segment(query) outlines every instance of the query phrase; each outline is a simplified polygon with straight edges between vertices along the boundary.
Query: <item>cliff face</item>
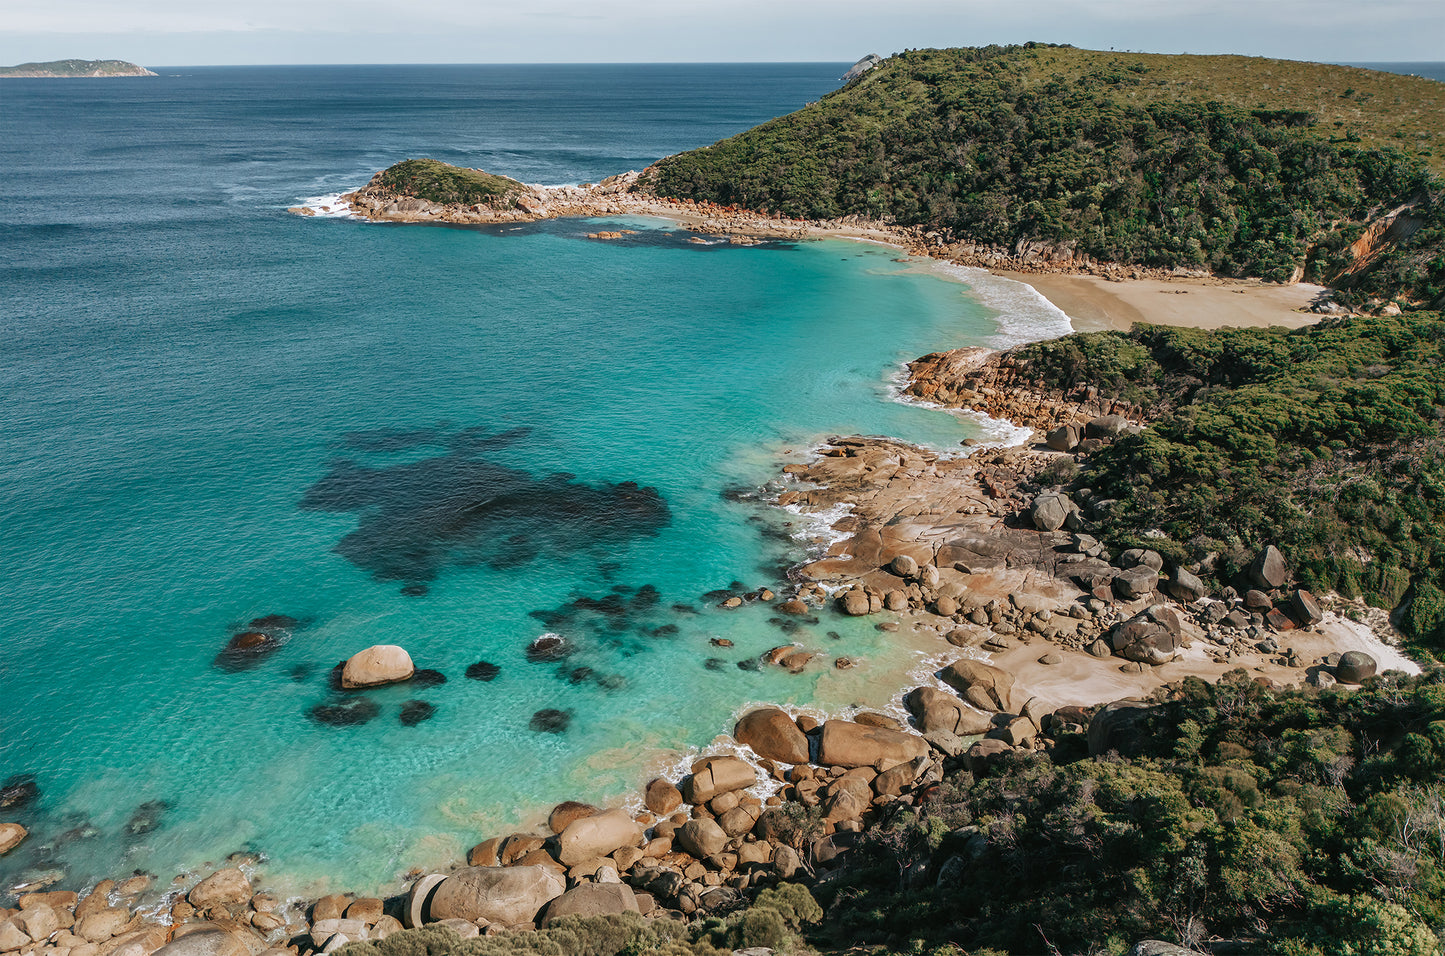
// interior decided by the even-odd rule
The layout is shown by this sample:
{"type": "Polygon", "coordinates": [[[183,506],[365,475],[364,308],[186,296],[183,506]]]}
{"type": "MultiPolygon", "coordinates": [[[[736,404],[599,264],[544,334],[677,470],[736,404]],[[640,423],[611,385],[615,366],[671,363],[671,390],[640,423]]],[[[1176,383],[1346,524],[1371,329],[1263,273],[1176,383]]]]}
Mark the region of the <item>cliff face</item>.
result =
{"type": "Polygon", "coordinates": [[[139,76],[156,76],[157,74],[133,63],[117,60],[89,60],[70,59],[57,61],[23,63],[13,67],[0,67],[0,78],[77,78],[139,76]]]}

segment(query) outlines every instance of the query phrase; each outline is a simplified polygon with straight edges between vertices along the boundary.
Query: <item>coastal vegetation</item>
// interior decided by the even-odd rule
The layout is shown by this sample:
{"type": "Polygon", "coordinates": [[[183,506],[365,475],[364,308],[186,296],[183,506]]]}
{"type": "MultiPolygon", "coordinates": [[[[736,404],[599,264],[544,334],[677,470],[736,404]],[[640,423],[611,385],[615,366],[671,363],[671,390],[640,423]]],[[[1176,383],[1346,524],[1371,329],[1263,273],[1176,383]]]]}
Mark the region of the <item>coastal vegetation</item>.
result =
{"type": "Polygon", "coordinates": [[[936,230],[947,239],[1012,247],[1031,242],[1063,243],[1096,260],[1283,280],[1301,277],[1341,287],[1345,297],[1380,297],[1427,303],[1445,296],[1445,196],[1439,176],[1445,165],[1445,84],[1351,68],[1236,57],[1191,57],[1104,53],[1028,43],[1023,46],[911,51],[898,54],[816,103],[727,140],[660,161],[642,186],[661,196],[735,205],[808,220],[855,216],[936,230]]]}
{"type": "Polygon", "coordinates": [[[1216,554],[1216,572],[1226,581],[1246,563],[1252,550],[1272,542],[1283,550],[1308,588],[1362,598],[1381,608],[1400,609],[1399,624],[1421,651],[1445,652],[1445,315],[1416,311],[1402,316],[1332,319],[1301,329],[1245,328],[1210,331],[1137,325],[1130,333],[1078,334],[1024,348],[1030,369],[1048,386],[1067,390],[1085,386],[1141,406],[1152,416],[1151,428],[1115,441],[1087,458],[1076,484],[1101,502],[1101,533],[1122,547],[1147,546],[1182,564],[1216,554]]]}
{"type": "Polygon", "coordinates": [[[1010,755],[986,775],[951,774],[933,799],[872,828],[846,873],[817,894],[827,910],[823,936],[872,942],[876,952],[1126,952],[1133,941],[1153,935],[1198,947],[1208,938],[1243,940],[1237,951],[1309,955],[1436,953],[1445,916],[1445,810],[1439,778],[1445,764],[1445,675],[1373,678],[1361,690],[1270,692],[1240,669],[1213,686],[1192,677],[1155,707],[1137,711],[1110,739],[1110,751],[1086,758],[1082,740],[1047,754],[1010,755]]]}
{"type": "Polygon", "coordinates": [[[496,207],[509,207],[517,194],[527,190],[519,181],[477,170],[454,166],[437,160],[423,158],[401,161],[379,173],[373,183],[395,195],[412,197],[440,204],[484,205],[496,207]]]}

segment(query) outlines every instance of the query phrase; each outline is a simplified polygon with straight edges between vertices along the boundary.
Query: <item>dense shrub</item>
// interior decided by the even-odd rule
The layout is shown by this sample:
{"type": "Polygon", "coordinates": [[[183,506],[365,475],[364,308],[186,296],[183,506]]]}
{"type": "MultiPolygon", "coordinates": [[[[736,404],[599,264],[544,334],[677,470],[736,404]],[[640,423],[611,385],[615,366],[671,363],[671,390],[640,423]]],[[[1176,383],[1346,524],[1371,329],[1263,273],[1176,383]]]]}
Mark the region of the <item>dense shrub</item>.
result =
{"type": "Polygon", "coordinates": [[[1057,764],[1042,754],[1006,762],[992,776],[941,790],[935,801],[896,814],[856,850],[847,870],[827,885],[825,940],[873,944],[878,952],[922,952],[949,944],[1008,952],[1120,952],[1141,938],[1166,938],[1197,947],[1212,936],[1250,940],[1250,951],[1304,955],[1436,952],[1445,922],[1445,881],[1441,877],[1445,807],[1439,775],[1445,764],[1445,672],[1405,681],[1387,677],[1360,691],[1270,693],[1239,670],[1214,687],[1194,678],[1150,711],[1140,737],[1145,753],[1127,760],[1112,755],[1057,764]],[[937,821],[946,822],[942,840],[931,837],[937,821]]]}
{"type": "MultiPolygon", "coordinates": [[[[1031,46],[911,51],[895,55],[854,83],[803,109],[716,144],[668,158],[654,167],[648,187],[660,194],[778,212],[798,219],[854,215],[951,231],[956,237],[1011,247],[1027,241],[1065,242],[1098,259],[1286,280],[1301,269],[1308,278],[1335,280],[1360,296],[1405,294],[1426,303],[1445,295],[1445,191],[1424,162],[1385,144],[1353,144],[1309,112],[1330,104],[1274,92],[1284,74],[1307,65],[1276,63],[1280,78],[1237,89],[1252,65],[1240,58],[1123,58],[1031,46]],[[1413,201],[1418,230],[1363,269],[1352,273],[1348,246],[1384,211],[1413,201]],[[1254,107],[1265,96],[1286,97],[1275,109],[1254,107]]],[[[1392,111],[1371,101],[1347,115],[1388,124],[1392,111]]],[[[1417,101],[1436,99],[1435,84],[1419,83],[1402,92],[1417,101]]]]}
{"type": "Polygon", "coordinates": [[[476,170],[453,166],[433,159],[412,159],[397,163],[378,174],[379,184],[392,194],[414,197],[442,204],[480,204],[503,207],[511,205],[514,194],[526,188],[517,181],[476,170]]]}
{"type": "Polygon", "coordinates": [[[1445,648],[1445,379],[1445,315],[1417,311],[1400,317],[1326,320],[1307,328],[1197,330],[1138,326],[1132,332],[1075,335],[1025,348],[1031,371],[1047,385],[1065,390],[1092,384],[1104,395],[1139,403],[1153,419],[1151,427],[1091,455],[1077,483],[1114,502],[1101,521],[1103,534],[1121,546],[1141,544],[1180,558],[1221,553],[1228,574],[1267,542],[1280,546],[1307,585],[1394,608],[1409,597],[1400,625],[1422,647],[1445,648]]]}

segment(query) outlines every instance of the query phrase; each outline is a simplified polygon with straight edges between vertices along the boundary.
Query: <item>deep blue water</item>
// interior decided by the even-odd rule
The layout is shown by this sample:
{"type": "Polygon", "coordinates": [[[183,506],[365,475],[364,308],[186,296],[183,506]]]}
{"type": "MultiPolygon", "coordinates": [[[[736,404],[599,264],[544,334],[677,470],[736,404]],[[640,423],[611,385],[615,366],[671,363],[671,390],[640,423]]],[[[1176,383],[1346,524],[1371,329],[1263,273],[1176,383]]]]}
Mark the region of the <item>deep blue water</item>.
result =
{"type": "Polygon", "coordinates": [[[1402,74],[1418,76],[1439,81],[1445,81],[1445,62],[1402,62],[1394,62],[1350,63],[1349,65],[1402,74]]]}
{"type": "Polygon", "coordinates": [[[516,229],[411,228],[287,214],[301,200],[357,186],[395,160],[425,155],[547,184],[593,180],[738,132],[832,89],[844,64],[722,66],[177,68],[157,79],[84,82],[8,81],[0,89],[0,680],[6,692],[0,778],[33,773],[40,799],[11,816],[32,827],[32,839],[0,862],[0,890],[50,873],[72,887],[139,869],[169,879],[243,847],[265,854],[264,879],[281,888],[380,889],[412,866],[444,863],[500,828],[529,824],[559,798],[623,799],[651,772],[710,742],[748,701],[777,700],[828,708],[882,702],[918,656],[904,640],[834,617],[785,635],[761,606],[725,614],[701,595],[732,582],[784,588],[786,567],[816,546],[818,525],[737,497],[776,476],[779,458],[831,432],[890,433],[948,448],[979,430],[949,415],[892,402],[890,380],[900,363],[930,350],[1058,329],[1061,318],[1024,287],[992,279],[988,308],[963,283],[886,248],[846,242],[700,247],[659,219],[610,223],[639,230],[622,243],[587,242],[599,222],[561,221],[516,229]],[[399,643],[447,684],[388,688],[365,696],[378,713],[366,724],[333,727],[310,716],[335,700],[326,678],[334,663],[373,643],[399,643]],[[791,639],[822,653],[821,665],[799,677],[736,665],[791,639]],[[241,668],[220,653],[234,635],[260,627],[281,645],[271,657],[241,668]],[[542,632],[562,633],[578,652],[563,664],[529,662],[523,649],[542,632]],[[532,715],[547,708],[570,716],[564,733],[534,730],[532,715]],[[432,719],[408,727],[399,717],[412,699],[435,707],[432,719]],[[501,668],[489,683],[464,676],[480,660],[501,668]],[[826,664],[843,653],[864,663],[845,673],[826,664]]]}

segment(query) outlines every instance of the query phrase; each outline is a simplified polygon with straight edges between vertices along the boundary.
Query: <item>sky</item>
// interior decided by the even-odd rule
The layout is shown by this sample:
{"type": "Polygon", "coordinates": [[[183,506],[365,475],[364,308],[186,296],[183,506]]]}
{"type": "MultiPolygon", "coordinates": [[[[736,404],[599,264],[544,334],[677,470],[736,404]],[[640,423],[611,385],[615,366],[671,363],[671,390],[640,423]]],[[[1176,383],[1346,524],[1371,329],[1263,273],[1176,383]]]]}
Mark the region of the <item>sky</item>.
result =
{"type": "Polygon", "coordinates": [[[1231,53],[1333,62],[1445,60],[1445,3],[1440,0],[223,0],[0,0],[0,65],[68,58],[116,58],[153,66],[314,63],[409,63],[853,61],[868,53],[886,55],[908,48],[966,46],[1039,40],[1090,48],[1172,53],[1231,53]]]}

